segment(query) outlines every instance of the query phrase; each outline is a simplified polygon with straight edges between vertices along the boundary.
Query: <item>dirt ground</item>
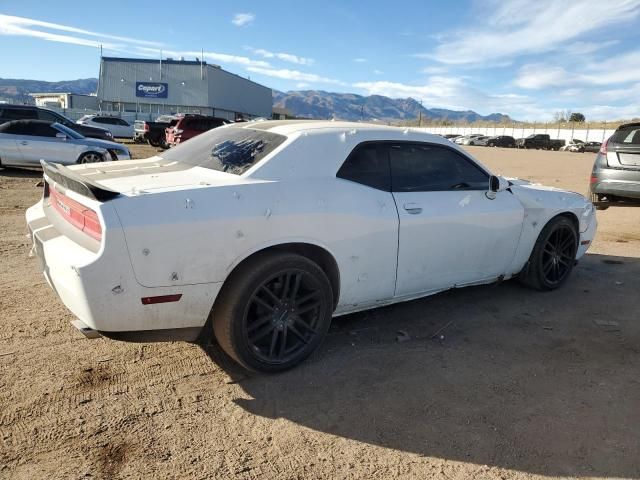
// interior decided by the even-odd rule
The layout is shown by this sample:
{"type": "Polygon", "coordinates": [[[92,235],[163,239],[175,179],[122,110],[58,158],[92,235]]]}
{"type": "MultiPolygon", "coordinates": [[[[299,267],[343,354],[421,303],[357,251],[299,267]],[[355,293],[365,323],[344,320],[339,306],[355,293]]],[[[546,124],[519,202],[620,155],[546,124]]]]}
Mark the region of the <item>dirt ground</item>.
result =
{"type": "MultiPolygon", "coordinates": [[[[415,301],[336,319],[321,350],[297,369],[277,376],[249,375],[233,365],[216,347],[181,343],[131,344],[102,339],[87,341],[68,323],[72,318],[45,283],[25,235],[24,210],[39,198],[38,173],[5,169],[0,176],[0,478],[169,478],[192,479],[217,478],[383,478],[512,479],[554,477],[640,477],[640,208],[614,208],[598,213],[599,229],[595,243],[563,289],[546,294],[528,290],[513,282],[458,290],[415,301]],[[406,332],[411,339],[398,342],[398,329],[406,332]]],[[[530,179],[585,193],[594,155],[470,147],[471,152],[498,173],[530,179]]],[[[138,156],[154,149],[131,147],[138,156]]]]}

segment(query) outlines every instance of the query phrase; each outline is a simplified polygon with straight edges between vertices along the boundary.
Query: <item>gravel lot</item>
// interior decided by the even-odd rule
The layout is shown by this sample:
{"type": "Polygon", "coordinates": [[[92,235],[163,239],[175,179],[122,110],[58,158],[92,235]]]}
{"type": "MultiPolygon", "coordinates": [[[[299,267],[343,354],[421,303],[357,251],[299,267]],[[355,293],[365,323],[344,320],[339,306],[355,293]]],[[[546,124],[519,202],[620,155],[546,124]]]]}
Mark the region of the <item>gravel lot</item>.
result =
{"type": "MultiPolygon", "coordinates": [[[[41,196],[37,172],[0,169],[0,446],[0,478],[428,478],[518,478],[579,476],[640,478],[640,222],[640,208],[614,208],[598,213],[600,227],[594,245],[564,288],[548,294],[530,291],[513,282],[447,292],[437,296],[336,319],[323,348],[299,368],[277,376],[247,375],[227,360],[215,347],[183,343],[129,344],[102,339],[87,341],[70,325],[71,316],[46,285],[25,235],[24,210],[41,196]],[[410,340],[398,342],[398,329],[406,332],[410,340]]],[[[594,155],[470,147],[471,152],[497,172],[585,193],[594,155]]],[[[131,146],[138,157],[155,152],[149,147],[131,146]]]]}

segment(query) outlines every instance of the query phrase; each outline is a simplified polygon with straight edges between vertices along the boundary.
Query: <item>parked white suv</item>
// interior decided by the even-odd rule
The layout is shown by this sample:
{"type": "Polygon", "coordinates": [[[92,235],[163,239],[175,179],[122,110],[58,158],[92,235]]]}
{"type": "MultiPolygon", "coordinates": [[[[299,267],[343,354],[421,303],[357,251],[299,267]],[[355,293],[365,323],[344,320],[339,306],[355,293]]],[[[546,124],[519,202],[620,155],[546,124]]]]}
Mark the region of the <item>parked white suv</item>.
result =
{"type": "Polygon", "coordinates": [[[103,128],[109,130],[115,138],[127,138],[132,139],[134,136],[134,126],[130,124],[126,121],[120,118],[111,116],[85,115],[76,122],[78,124],[86,125],[103,128]]]}

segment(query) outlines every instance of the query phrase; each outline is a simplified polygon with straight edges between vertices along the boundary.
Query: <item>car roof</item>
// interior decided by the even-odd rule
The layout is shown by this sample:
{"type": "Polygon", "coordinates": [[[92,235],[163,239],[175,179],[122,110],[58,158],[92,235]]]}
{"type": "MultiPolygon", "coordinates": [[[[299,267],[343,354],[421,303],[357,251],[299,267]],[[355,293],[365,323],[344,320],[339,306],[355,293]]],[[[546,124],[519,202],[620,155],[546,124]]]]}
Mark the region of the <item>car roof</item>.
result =
{"type": "Polygon", "coordinates": [[[270,120],[266,121],[246,122],[231,124],[237,128],[248,128],[268,131],[283,135],[289,135],[306,131],[317,130],[328,130],[332,131],[350,129],[356,129],[362,131],[396,131],[402,128],[376,124],[341,121],[310,120],[270,120]]]}
{"type": "Polygon", "coordinates": [[[631,127],[640,127],[640,122],[630,122],[632,123],[628,123],[620,125],[619,125],[617,129],[619,129],[631,127]]]}

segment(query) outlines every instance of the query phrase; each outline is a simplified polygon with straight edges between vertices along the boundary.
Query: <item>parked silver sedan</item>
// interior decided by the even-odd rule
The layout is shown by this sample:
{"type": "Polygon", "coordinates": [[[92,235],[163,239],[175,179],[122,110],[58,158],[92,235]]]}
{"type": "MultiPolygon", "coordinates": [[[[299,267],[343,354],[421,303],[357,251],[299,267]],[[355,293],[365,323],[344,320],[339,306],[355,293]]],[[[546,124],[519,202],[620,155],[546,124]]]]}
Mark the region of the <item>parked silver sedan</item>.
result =
{"type": "Polygon", "coordinates": [[[0,125],[0,166],[40,166],[40,160],[64,164],[89,163],[116,160],[127,160],[131,158],[129,150],[124,146],[115,142],[87,138],[72,130],[58,123],[36,120],[19,120],[4,123],[0,125]]]}

